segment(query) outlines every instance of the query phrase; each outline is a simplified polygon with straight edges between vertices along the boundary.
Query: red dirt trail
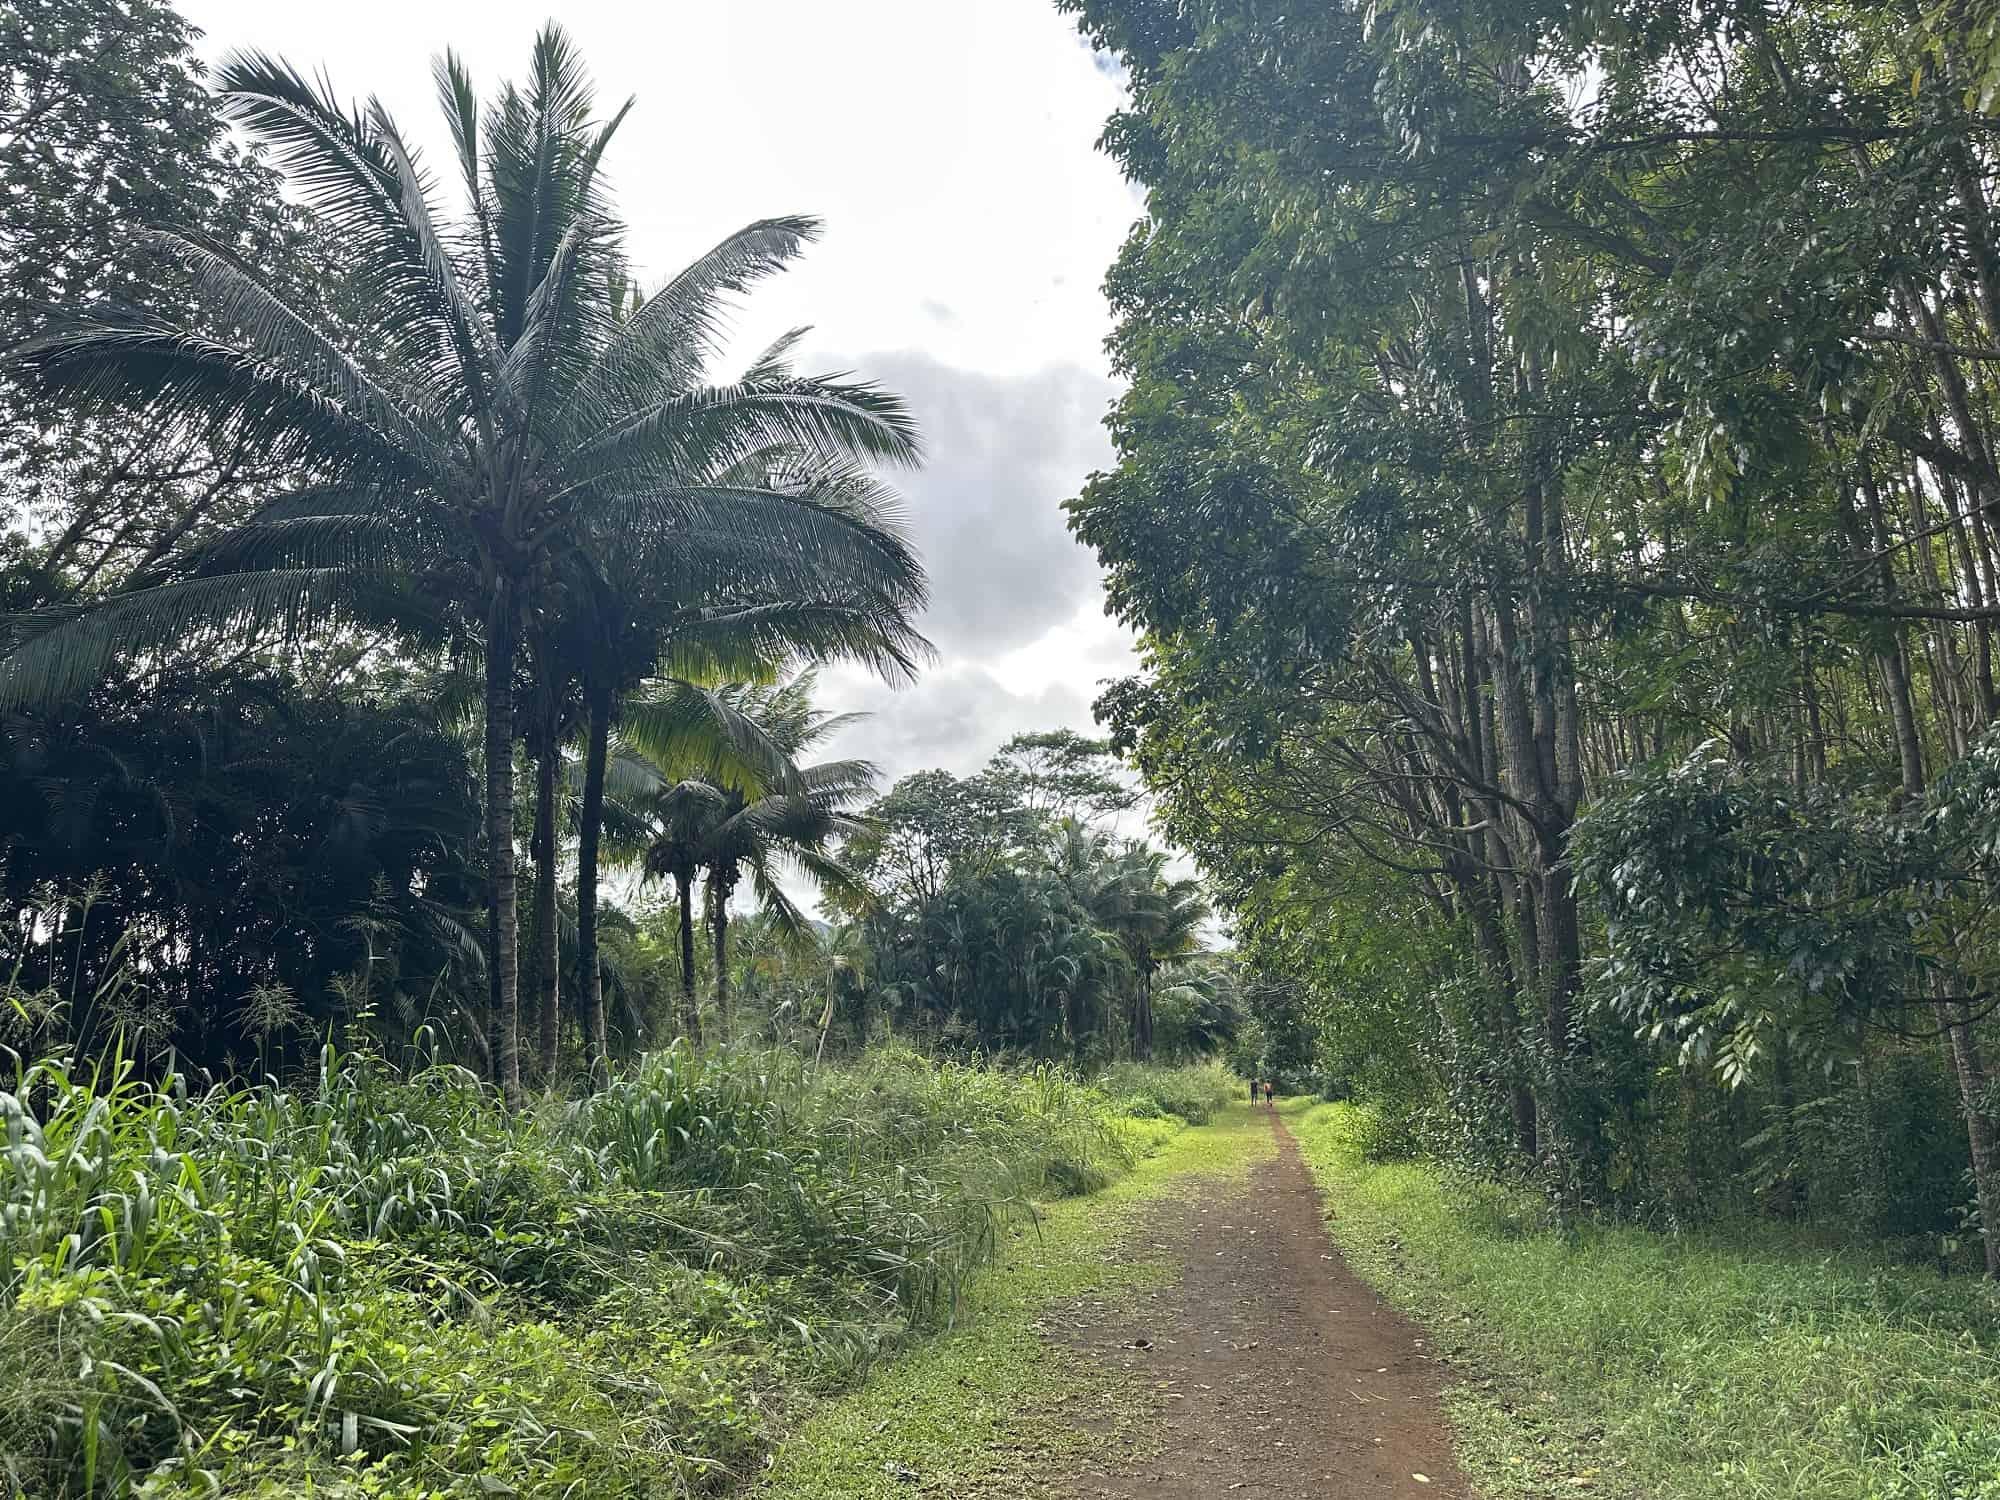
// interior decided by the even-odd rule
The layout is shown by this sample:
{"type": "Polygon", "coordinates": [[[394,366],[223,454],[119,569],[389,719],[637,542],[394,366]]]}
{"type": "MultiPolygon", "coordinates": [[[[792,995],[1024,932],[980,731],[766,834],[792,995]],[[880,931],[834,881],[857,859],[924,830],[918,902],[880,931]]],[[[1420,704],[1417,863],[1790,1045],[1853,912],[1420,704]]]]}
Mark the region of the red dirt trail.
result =
{"type": "Polygon", "coordinates": [[[1136,1238],[1180,1262],[1181,1274],[1131,1307],[1091,1309],[1067,1342],[1118,1375],[1119,1384],[1147,1389],[1156,1418],[1140,1425],[1160,1443],[1098,1455],[1035,1491],[1070,1500],[1224,1500],[1235,1494],[1265,1500],[1375,1500],[1379,1497],[1472,1500],[1472,1491],[1455,1463],[1437,1397],[1442,1381],[1425,1336],[1348,1269],[1326,1234],[1323,1205],[1291,1134],[1272,1111],[1277,1154],[1223,1189],[1156,1204],[1136,1238]]]}

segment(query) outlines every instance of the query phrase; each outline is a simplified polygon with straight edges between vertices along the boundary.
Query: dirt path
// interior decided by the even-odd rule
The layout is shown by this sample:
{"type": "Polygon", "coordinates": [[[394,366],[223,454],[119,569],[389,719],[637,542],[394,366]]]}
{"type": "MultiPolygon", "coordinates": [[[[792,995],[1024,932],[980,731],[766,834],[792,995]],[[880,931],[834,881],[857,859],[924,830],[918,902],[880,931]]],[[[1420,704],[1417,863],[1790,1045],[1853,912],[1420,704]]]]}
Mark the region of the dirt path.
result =
{"type": "Polygon", "coordinates": [[[1109,1431],[1111,1451],[1041,1490],[1071,1500],[1213,1500],[1239,1492],[1265,1500],[1358,1500],[1397,1496],[1468,1500],[1472,1493],[1451,1457],[1448,1434],[1438,1406],[1439,1373],[1427,1356],[1427,1339],[1346,1268],[1326,1234],[1320,1200],[1294,1140],[1274,1112],[1277,1154],[1219,1192],[1159,1202],[1139,1227],[1141,1241],[1181,1261],[1183,1275],[1128,1308],[1077,1309],[1070,1342],[1128,1388],[1149,1388],[1154,1420],[1118,1429],[1156,1434],[1157,1441],[1127,1448],[1109,1431]]]}

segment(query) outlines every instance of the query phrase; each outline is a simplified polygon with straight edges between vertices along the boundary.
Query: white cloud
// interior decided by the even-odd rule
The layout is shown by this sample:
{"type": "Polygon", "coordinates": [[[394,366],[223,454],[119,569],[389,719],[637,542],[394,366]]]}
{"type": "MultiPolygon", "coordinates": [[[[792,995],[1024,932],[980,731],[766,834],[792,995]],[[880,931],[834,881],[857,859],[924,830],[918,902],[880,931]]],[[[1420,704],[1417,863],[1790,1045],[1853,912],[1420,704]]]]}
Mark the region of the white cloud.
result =
{"type": "MultiPolygon", "coordinates": [[[[921,348],[944,364],[1017,374],[1064,362],[1102,373],[1107,316],[1097,287],[1140,202],[1093,143],[1123,92],[1049,0],[752,0],[649,6],[573,0],[558,15],[592,70],[605,110],[630,94],[638,100],[606,160],[642,276],[656,283],[741,223],[778,213],[815,213],[827,219],[827,237],[796,271],[760,290],[741,330],[748,345],[800,324],[816,324],[824,344],[845,349],[921,348]]],[[[450,162],[434,99],[429,62],[448,45],[459,49],[483,91],[523,75],[533,34],[551,13],[546,0],[345,0],[337,6],[269,4],[269,0],[183,0],[212,60],[239,46],[275,51],[307,71],[325,67],[343,96],[379,95],[436,169],[450,162]]]]}
{"type": "Polygon", "coordinates": [[[948,659],[990,659],[1026,646],[1074,614],[1080,600],[1098,598],[1098,568],[1092,555],[1069,535],[1061,507],[1093,470],[1111,464],[1112,450],[1099,422],[1116,389],[1109,381],[1068,363],[1024,375],[996,375],[945,365],[921,350],[861,357],[804,357],[806,368],[862,368],[907,399],[922,428],[928,460],[921,472],[893,477],[903,500],[910,532],[930,571],[933,601],[923,626],[948,659]]]}

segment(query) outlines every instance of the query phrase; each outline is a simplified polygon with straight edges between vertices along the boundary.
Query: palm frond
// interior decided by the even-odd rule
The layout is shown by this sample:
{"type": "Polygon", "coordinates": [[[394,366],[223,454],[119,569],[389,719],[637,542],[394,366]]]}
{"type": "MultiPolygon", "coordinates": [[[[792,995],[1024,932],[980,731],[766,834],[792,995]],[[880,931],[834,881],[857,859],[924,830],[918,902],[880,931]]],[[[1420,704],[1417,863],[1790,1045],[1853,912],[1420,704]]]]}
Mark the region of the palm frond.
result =
{"type": "Polygon", "coordinates": [[[651,402],[575,440],[576,461],[583,475],[649,476],[669,484],[715,473],[755,449],[779,444],[826,463],[864,459],[907,465],[918,463],[922,453],[915,424],[903,399],[873,384],[820,376],[684,390],[651,402]]]}
{"type": "Polygon", "coordinates": [[[854,906],[866,907],[875,904],[879,897],[860,874],[823,848],[801,848],[786,851],[787,856],[820,891],[833,895],[854,906]]]}
{"type": "Polygon", "coordinates": [[[783,747],[771,738],[762,724],[722,692],[680,679],[654,683],[621,705],[618,731],[621,743],[641,752],[668,777],[706,777],[761,793],[767,787],[795,788],[799,777],[783,747]]]}
{"type": "Polygon", "coordinates": [[[803,946],[818,947],[818,934],[810,919],[792,900],[762,859],[746,862],[751,875],[753,891],[762,910],[768,915],[779,934],[794,948],[803,946]]]}
{"type": "Polygon", "coordinates": [[[790,355],[811,331],[810,325],[795,327],[782,334],[755,357],[741,378],[744,383],[753,385],[787,378],[790,374],[790,355]]]}
{"type": "Polygon", "coordinates": [[[606,425],[670,394],[693,388],[713,357],[724,325],[725,299],[783,268],[819,235],[818,220],[794,216],[757,221],[731,234],[676,275],[621,326],[576,388],[570,414],[577,427],[606,425]]]}
{"type": "Polygon", "coordinates": [[[585,240],[603,228],[587,220],[574,224],[557,247],[546,272],[530,294],[519,335],[505,355],[500,372],[501,383],[513,396],[520,410],[520,423],[526,434],[535,433],[543,399],[553,377],[558,380],[565,365],[573,370],[584,356],[569,337],[581,314],[577,281],[585,240]]]}
{"type": "Polygon", "coordinates": [[[594,519],[594,530],[626,539],[624,551],[612,562],[620,574],[642,574],[657,581],[664,593],[693,605],[707,601],[718,583],[727,588],[731,602],[773,603],[788,600],[872,600],[913,613],[927,603],[928,589],[922,565],[891,517],[863,510],[843,494],[714,485],[685,485],[655,490],[641,490],[606,506],[594,519]]]}
{"type": "Polygon", "coordinates": [[[438,563],[441,543],[418,518],[391,513],[334,513],[251,521],[238,526],[181,558],[182,566],[198,575],[238,574],[265,571],[336,570],[354,574],[418,574],[438,563]]]}
{"type": "Polygon", "coordinates": [[[256,352],[307,387],[325,391],[362,421],[383,427],[398,443],[422,457],[431,473],[444,474],[450,435],[414,392],[391,390],[249,269],[228,248],[192,231],[156,230],[143,234],[142,241],[187,269],[202,307],[222,325],[240,330],[256,352]]]}
{"type": "Polygon", "coordinates": [[[136,654],[181,652],[200,639],[231,641],[261,636],[294,642],[310,627],[332,624],[351,606],[355,577],[340,569],[320,568],[231,574],[198,578],[118,595],[89,608],[52,610],[11,617],[0,637],[0,706],[21,706],[70,698],[98,684],[118,659],[136,654]]]}
{"type": "Polygon", "coordinates": [[[914,682],[920,663],[935,656],[931,643],[910,625],[901,610],[873,604],[812,600],[694,610],[676,616],[661,662],[661,671],[684,677],[770,682],[794,664],[845,661],[865,666],[890,682],[914,682]]]}
{"type": "Polygon", "coordinates": [[[402,139],[398,128],[380,101],[370,101],[370,120],[392,165],[399,192],[398,203],[410,235],[441,310],[464,390],[468,393],[468,411],[477,412],[484,404],[488,388],[496,379],[502,356],[492,328],[479,307],[468,297],[437,228],[429,178],[402,139]]]}
{"type": "Polygon", "coordinates": [[[457,52],[448,48],[432,65],[441,108],[451,134],[464,193],[474,219],[487,298],[486,316],[492,318],[491,289],[496,277],[492,228],[492,205],[483,182],[480,163],[480,109],[469,72],[457,52]]]}
{"type": "Polygon", "coordinates": [[[554,264],[558,249],[580,223],[611,219],[596,182],[596,165],[609,135],[589,129],[593,89],[575,47],[563,29],[551,22],[536,36],[526,88],[505,87],[487,120],[484,141],[489,193],[494,204],[495,281],[494,302],[495,331],[502,346],[512,348],[526,326],[529,303],[554,264]]]}
{"type": "Polygon", "coordinates": [[[405,186],[392,153],[362,114],[343,112],[324,77],[317,88],[283,61],[257,51],[241,51],[228,56],[214,74],[224,115],[269,149],[272,162],[335,238],[348,248],[354,269],[353,306],[371,337],[415,369],[459,366],[464,339],[461,309],[448,305],[435,275],[432,251],[405,213],[405,186]]]}
{"type": "Polygon", "coordinates": [[[272,467],[311,462],[353,483],[434,485],[437,478],[413,454],[335,396],[310,386],[252,352],[137,312],[80,322],[48,332],[10,351],[8,362],[26,379],[43,390],[65,392],[83,403],[119,407],[160,423],[162,429],[214,437],[243,445],[272,467]]]}
{"type": "MultiPolygon", "coordinates": [[[[801,769],[800,775],[806,796],[833,803],[858,801],[873,795],[878,785],[881,773],[875,763],[859,758],[822,762],[801,769]]],[[[830,716],[825,730],[829,733],[865,716],[861,715],[830,716]]]]}

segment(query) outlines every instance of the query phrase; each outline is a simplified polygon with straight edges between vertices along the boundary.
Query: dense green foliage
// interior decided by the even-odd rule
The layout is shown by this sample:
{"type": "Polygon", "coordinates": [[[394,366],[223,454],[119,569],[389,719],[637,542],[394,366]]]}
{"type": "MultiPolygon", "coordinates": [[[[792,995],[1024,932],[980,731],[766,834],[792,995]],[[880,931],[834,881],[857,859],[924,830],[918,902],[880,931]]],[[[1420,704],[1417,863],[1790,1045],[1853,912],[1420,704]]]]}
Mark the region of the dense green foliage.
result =
{"type": "MultiPolygon", "coordinates": [[[[295,297],[315,302],[322,292],[310,268],[332,252],[312,220],[281,199],[276,175],[229,140],[196,64],[189,24],[166,5],[122,0],[23,0],[0,15],[0,230],[0,345],[10,345],[54,307],[112,300],[134,307],[163,308],[188,298],[189,281],[169,260],[136,243],[141,226],[160,226],[203,235],[267,269],[295,297]]],[[[290,472],[267,454],[167,424],[93,418],[67,403],[46,401],[0,370],[6,417],[0,424],[0,493],[8,513],[0,534],[0,602],[12,609],[48,604],[145,573],[178,548],[243,520],[265,490],[290,472]]]]}
{"type": "Polygon", "coordinates": [[[1199,956],[1208,909],[1196,882],[1167,875],[1165,855],[1104,826],[1133,799],[1101,743],[1060,732],[1015,737],[982,772],[963,780],[939,770],[906,777],[871,806],[847,843],[848,862],[875,894],[852,910],[861,918],[867,973],[848,1004],[850,1021],[862,1035],[875,1018],[961,1045],[1100,1063],[1114,1056],[1183,1058],[1217,1052],[1235,1037],[1240,1022],[1233,963],[1199,956]]]}
{"type": "MultiPolygon", "coordinates": [[[[716,1487],[754,1458],[784,1400],[848,1380],[888,1344],[951,1317],[965,1276],[1031,1201],[1098,1189],[1162,1136],[1155,1122],[1049,1068],[1015,1075],[878,1052],[859,1065],[813,1074],[792,1054],[746,1051],[703,1057],[679,1047],[656,1053],[588,1100],[515,1113],[464,1071],[441,1064],[401,1076],[366,1057],[327,1057],[310,1087],[191,1092],[178,1076],[157,1089],[112,1066],[94,1080],[46,1063],[26,1070],[0,1098],[0,1465],[21,1493],[49,1497],[116,1492],[144,1480],[150,1494],[223,1494],[480,1495],[496,1492],[650,1495],[716,1487]]],[[[1160,1073],[1124,1077],[1119,1086],[1196,1112],[1213,1106],[1221,1083],[1160,1073]]]]}
{"type": "Polygon", "coordinates": [[[1989,1499],[2000,1464],[2000,1304],[1987,1284],[1914,1270],[1890,1271],[1764,1230],[1740,1238],[1660,1235],[1640,1228],[1603,1226],[1568,1234],[1545,1223],[1546,1207],[1536,1196],[1442,1177],[1430,1165],[1370,1163],[1366,1112],[1331,1104],[1294,1119],[1304,1152],[1328,1194],[1333,1234],[1358,1269],[1442,1334],[1440,1353],[1478,1373],[1452,1397],[1461,1452],[1482,1493],[1503,1500],[1573,1491],[1687,1500],[1725,1494],[1750,1500],[1989,1499]]]}
{"type": "Polygon", "coordinates": [[[1132,105],[1108,124],[1104,145],[1147,192],[1147,211],[1110,274],[1115,360],[1130,384],[1110,423],[1120,462],[1072,503],[1073,528],[1106,562],[1113,607],[1145,634],[1146,669],[1099,705],[1160,795],[1164,830],[1218,878],[1249,962],[1302,984],[1330,1081],[1386,1106],[1383,1140],[1537,1180],[1569,1208],[1696,1216],[1761,1208],[1946,1251],[1985,1233],[1987,1269],[2000,1275],[2000,1160],[1989,1069],[1995,976],[1994,624],[2000,621],[2000,264],[1993,247],[1992,29],[1967,6],[1905,12],[1853,4],[1549,5],[1530,0],[1277,7],[1246,1],[1063,0],[1130,72],[1132,105]]]}

